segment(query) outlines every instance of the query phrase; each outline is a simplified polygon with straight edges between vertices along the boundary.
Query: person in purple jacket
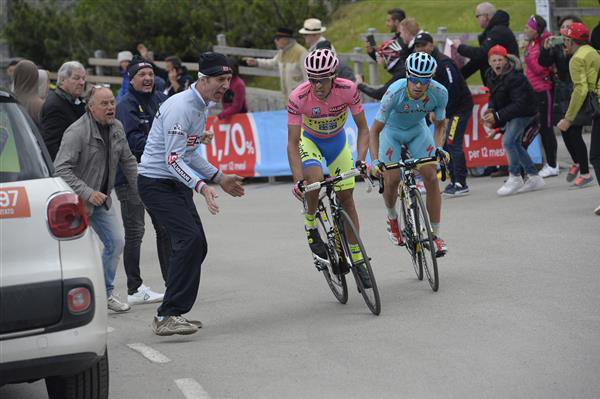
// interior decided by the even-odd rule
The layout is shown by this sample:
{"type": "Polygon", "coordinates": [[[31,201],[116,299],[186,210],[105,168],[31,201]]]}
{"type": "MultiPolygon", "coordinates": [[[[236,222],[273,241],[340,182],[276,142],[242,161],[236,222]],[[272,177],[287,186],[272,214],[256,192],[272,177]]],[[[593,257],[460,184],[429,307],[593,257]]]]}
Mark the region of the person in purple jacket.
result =
{"type": "Polygon", "coordinates": [[[525,34],[528,41],[525,51],[525,74],[534,91],[537,101],[540,120],[540,134],[544,151],[546,155],[546,163],[538,175],[544,178],[559,175],[559,168],[557,162],[557,141],[553,130],[552,115],[553,101],[552,90],[553,86],[550,67],[541,66],[538,61],[540,50],[544,42],[550,35],[546,30],[547,23],[540,15],[533,15],[528,20],[525,29],[525,34]]]}
{"type": "Polygon", "coordinates": [[[239,75],[239,61],[236,59],[231,57],[227,59],[232,71],[232,77],[229,88],[224,94],[222,99],[223,111],[217,115],[219,119],[225,119],[237,113],[248,113],[248,107],[246,101],[246,86],[244,80],[239,75]]]}

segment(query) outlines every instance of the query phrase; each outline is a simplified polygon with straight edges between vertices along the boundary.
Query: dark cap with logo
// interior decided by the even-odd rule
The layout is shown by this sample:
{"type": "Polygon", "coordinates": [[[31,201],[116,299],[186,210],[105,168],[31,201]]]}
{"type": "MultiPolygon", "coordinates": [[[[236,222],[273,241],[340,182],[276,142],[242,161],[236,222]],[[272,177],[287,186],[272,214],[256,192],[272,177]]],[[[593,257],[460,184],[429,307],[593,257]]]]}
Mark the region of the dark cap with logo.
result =
{"type": "Polygon", "coordinates": [[[427,32],[421,32],[416,35],[414,40],[414,44],[420,44],[433,43],[434,41],[432,36],[427,32]]]}
{"type": "Polygon", "coordinates": [[[146,68],[154,69],[152,64],[148,62],[144,59],[138,55],[135,55],[130,62],[128,68],[128,72],[129,80],[132,80],[133,78],[141,69],[146,68]]]}
{"type": "Polygon", "coordinates": [[[225,74],[232,74],[232,70],[229,64],[225,55],[219,53],[213,52],[205,52],[200,55],[199,62],[199,72],[207,76],[219,76],[225,74]]]}

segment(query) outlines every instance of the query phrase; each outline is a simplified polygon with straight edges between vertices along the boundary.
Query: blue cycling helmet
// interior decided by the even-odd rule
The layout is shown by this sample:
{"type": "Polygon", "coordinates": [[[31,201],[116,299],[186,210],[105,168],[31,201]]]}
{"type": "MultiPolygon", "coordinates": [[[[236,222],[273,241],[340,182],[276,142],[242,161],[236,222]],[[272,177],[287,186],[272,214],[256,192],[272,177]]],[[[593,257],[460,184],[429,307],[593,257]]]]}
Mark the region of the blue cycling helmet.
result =
{"type": "Polygon", "coordinates": [[[437,67],[437,63],[435,59],[430,55],[424,52],[417,52],[410,54],[406,61],[406,67],[407,75],[415,77],[424,78],[431,78],[435,73],[437,67]]]}

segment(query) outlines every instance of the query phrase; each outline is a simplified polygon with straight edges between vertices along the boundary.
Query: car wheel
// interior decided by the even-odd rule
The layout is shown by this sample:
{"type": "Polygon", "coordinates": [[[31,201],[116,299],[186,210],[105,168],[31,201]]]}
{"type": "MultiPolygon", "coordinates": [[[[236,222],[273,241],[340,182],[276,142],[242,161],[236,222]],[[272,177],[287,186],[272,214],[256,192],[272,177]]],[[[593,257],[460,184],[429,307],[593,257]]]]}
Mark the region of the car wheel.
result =
{"type": "Polygon", "coordinates": [[[88,369],[83,371],[78,374],[70,376],[48,377],[45,380],[49,399],[107,399],[109,390],[109,378],[108,355],[106,349],[105,353],[97,363],[88,369]]]}

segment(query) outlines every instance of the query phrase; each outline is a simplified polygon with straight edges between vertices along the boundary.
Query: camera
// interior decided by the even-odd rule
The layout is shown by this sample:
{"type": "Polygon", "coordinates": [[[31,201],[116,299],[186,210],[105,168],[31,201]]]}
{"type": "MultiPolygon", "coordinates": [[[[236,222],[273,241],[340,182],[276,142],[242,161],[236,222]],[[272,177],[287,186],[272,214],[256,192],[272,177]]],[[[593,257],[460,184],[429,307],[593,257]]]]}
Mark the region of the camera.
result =
{"type": "Polygon", "coordinates": [[[376,45],[375,39],[373,34],[368,34],[370,35],[367,35],[366,39],[368,43],[371,47],[375,47],[376,45]]]}
{"type": "Polygon", "coordinates": [[[560,45],[561,47],[564,43],[564,37],[562,36],[549,36],[547,40],[549,44],[549,46],[555,46],[560,45]]]}

